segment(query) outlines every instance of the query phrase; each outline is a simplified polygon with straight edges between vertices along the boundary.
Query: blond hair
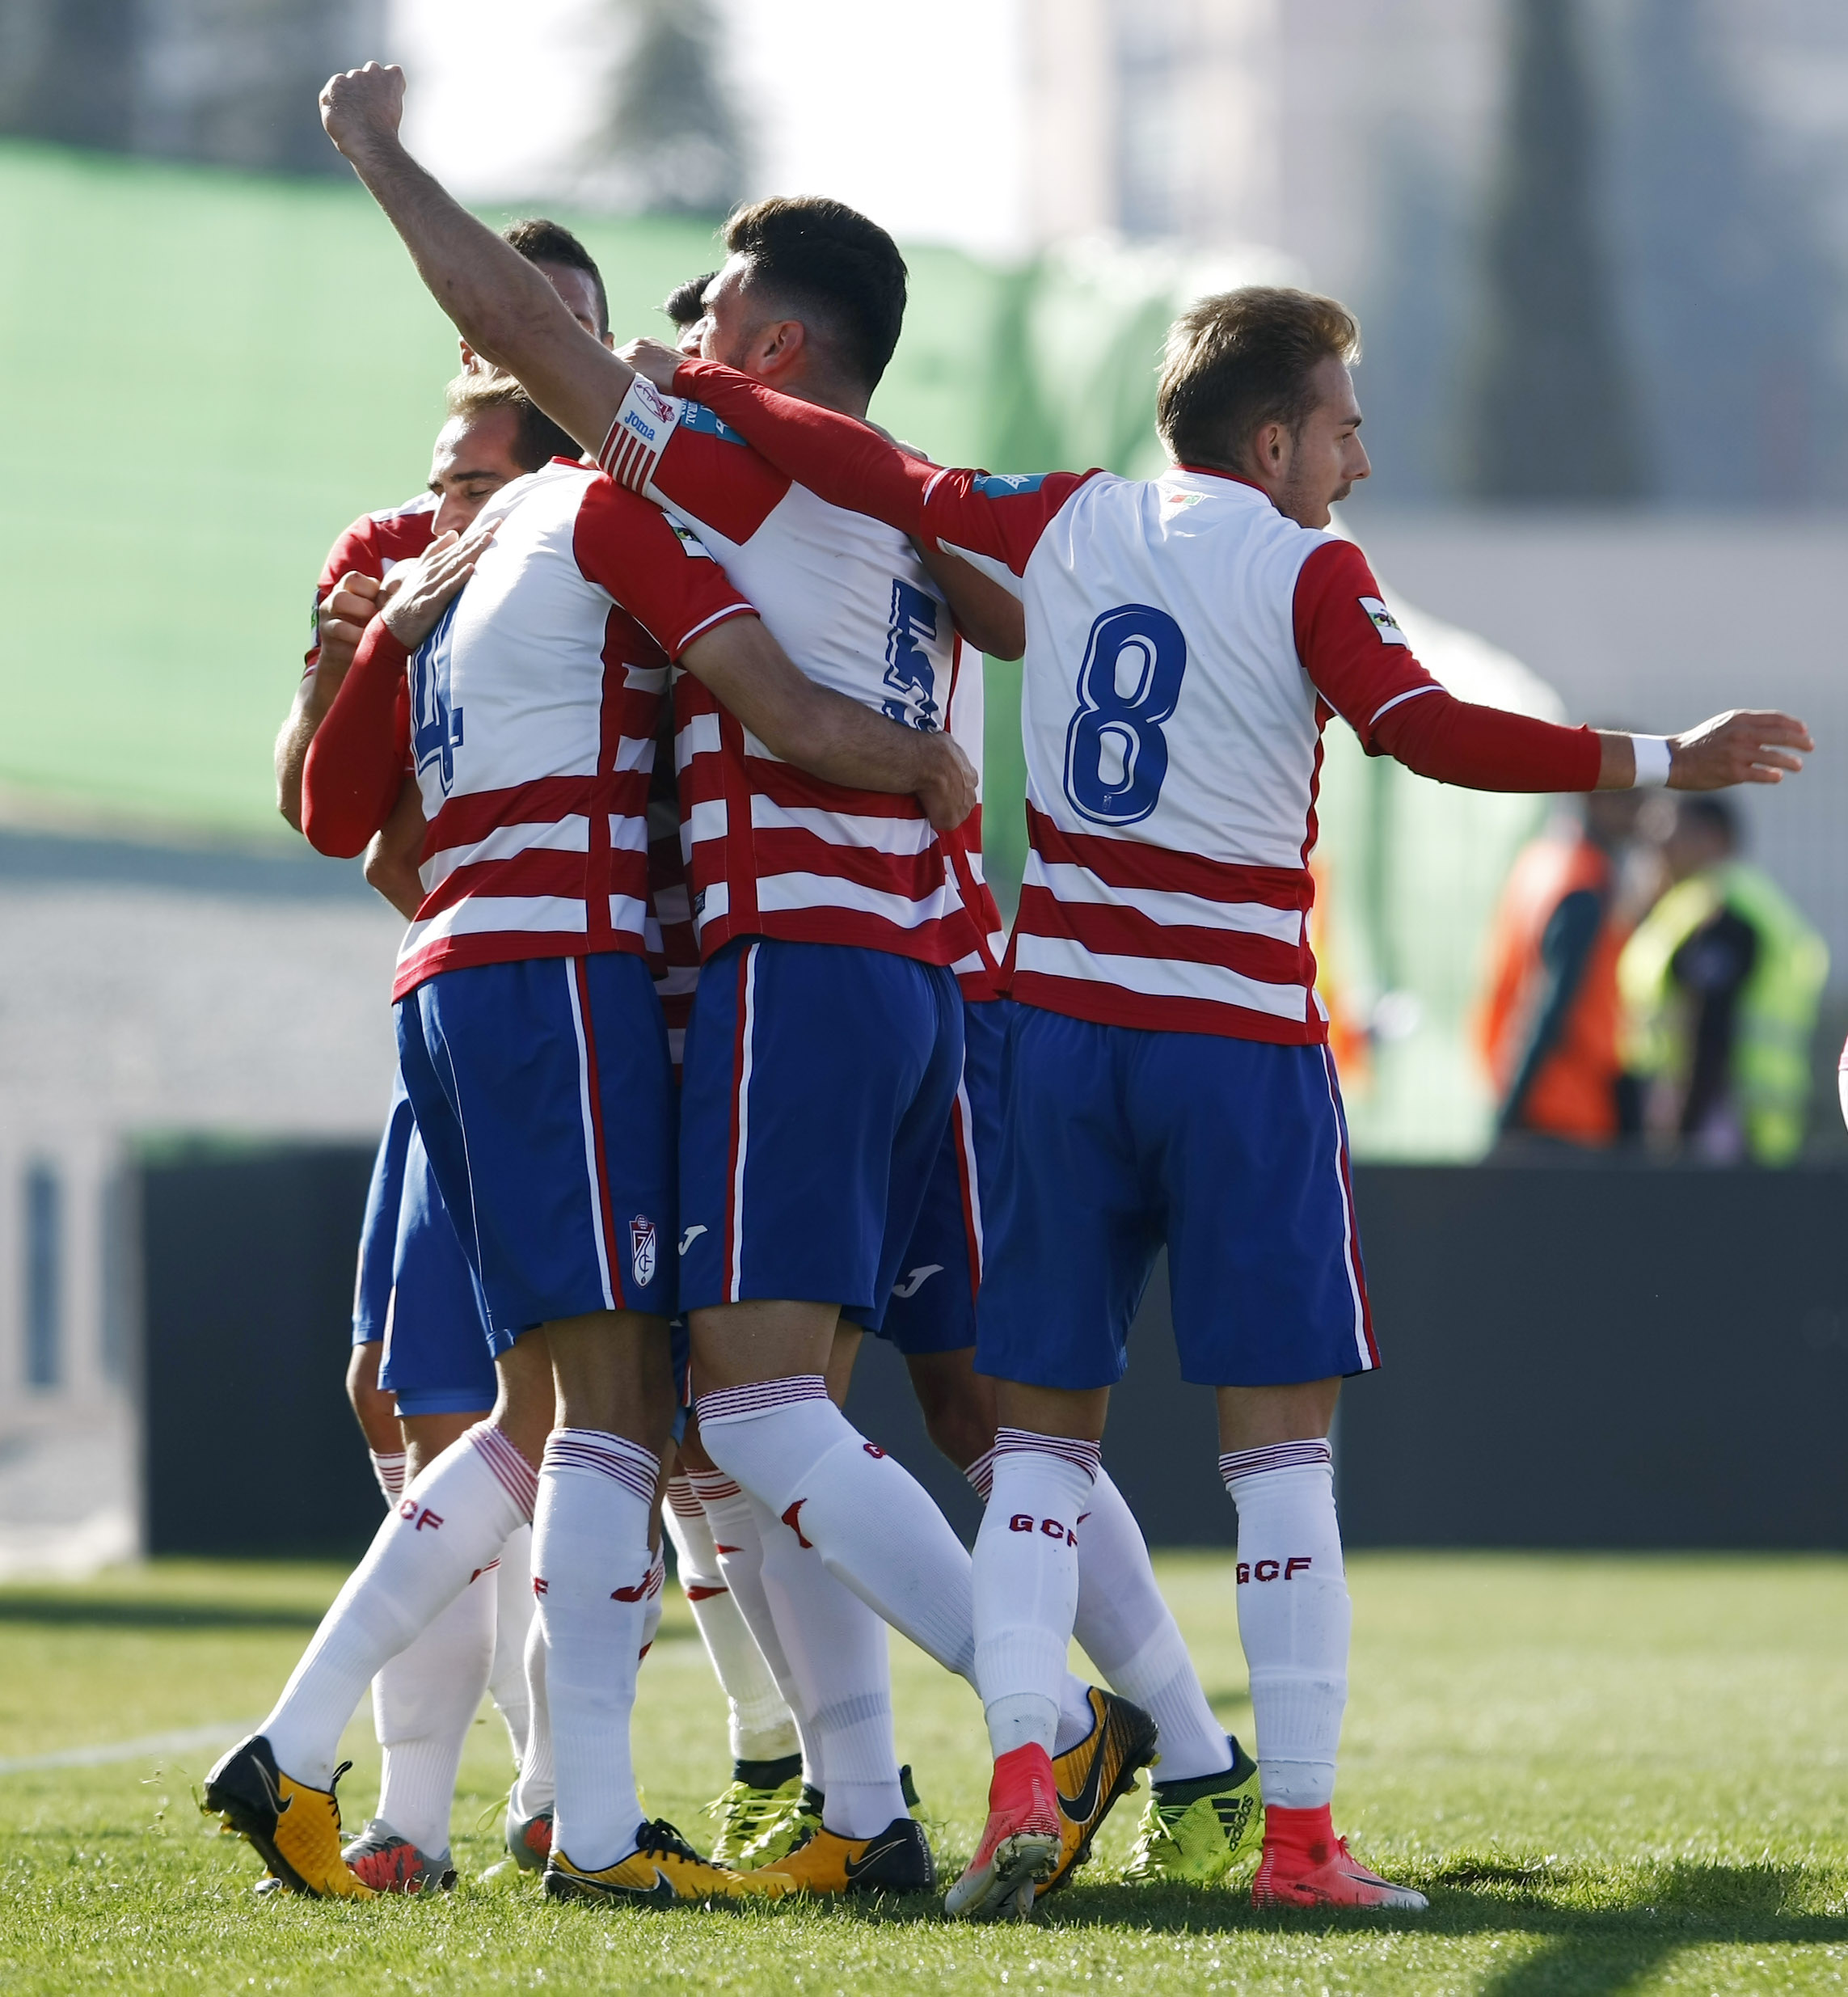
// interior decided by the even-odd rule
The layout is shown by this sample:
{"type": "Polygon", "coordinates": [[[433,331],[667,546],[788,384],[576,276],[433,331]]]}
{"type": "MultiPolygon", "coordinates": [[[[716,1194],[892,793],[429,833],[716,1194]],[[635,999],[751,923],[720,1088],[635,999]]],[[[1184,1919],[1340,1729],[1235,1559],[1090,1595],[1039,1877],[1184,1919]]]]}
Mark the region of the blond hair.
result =
{"type": "Polygon", "coordinates": [[[1158,391],[1156,427],[1177,462],[1238,469],[1257,430],[1274,421],[1297,433],[1317,403],[1311,378],[1320,363],[1331,358],[1351,365],[1360,353],[1360,328],[1352,313],[1332,298],[1285,287],[1251,286],[1200,298],[1175,320],[1169,330],[1158,391]]]}

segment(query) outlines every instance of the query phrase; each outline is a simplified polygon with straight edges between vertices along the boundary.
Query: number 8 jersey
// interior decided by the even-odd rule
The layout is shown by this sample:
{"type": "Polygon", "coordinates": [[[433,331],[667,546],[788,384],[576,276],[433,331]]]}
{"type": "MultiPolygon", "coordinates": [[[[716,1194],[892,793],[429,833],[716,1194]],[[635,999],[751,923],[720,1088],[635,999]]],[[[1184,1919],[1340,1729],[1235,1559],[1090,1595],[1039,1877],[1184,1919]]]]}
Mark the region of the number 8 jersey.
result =
{"type": "Polygon", "coordinates": [[[1148,483],[1101,475],[986,482],[1023,502],[1037,498],[1044,524],[1018,576],[1030,634],[1022,698],[1030,848],[1014,940],[1011,991],[1019,999],[1099,1023],[1204,1032],[1281,1043],[1318,1043],[1327,1034],[1307,934],[1323,727],[1335,710],[1303,667],[1297,635],[1306,611],[1344,609],[1363,686],[1349,714],[1363,725],[1380,709],[1434,686],[1390,621],[1378,622],[1366,606],[1375,588],[1351,547],[1285,518],[1259,489],[1220,475],[1177,470],[1148,483]]]}
{"type": "Polygon", "coordinates": [[[1370,754],[1388,753],[1422,775],[1481,789],[1555,793],[1596,787],[1602,754],[1596,735],[1454,700],[1416,660],[1357,548],[1282,515],[1261,489],[1230,475],[1183,467],[1146,482],[1093,471],[1010,477],[918,466],[854,420],[792,400],[715,362],[685,361],[674,378],[808,490],[968,558],[1023,599],[1027,636],[1022,701],[1030,852],[1009,964],[1012,995],[1032,1005],[1101,1024],[1201,1032],[1282,1045],[1316,1045],[1327,1039],[1307,934],[1323,728],[1338,712],[1370,754]]]}

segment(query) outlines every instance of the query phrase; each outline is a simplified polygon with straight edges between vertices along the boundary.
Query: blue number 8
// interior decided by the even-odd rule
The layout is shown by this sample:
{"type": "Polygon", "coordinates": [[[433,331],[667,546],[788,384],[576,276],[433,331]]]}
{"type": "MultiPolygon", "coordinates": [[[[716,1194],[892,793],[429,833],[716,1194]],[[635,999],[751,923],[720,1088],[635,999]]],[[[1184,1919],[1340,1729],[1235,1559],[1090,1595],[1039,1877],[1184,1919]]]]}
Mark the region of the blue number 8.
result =
{"type": "Polygon", "coordinates": [[[1080,704],[1067,729],[1064,782],[1066,795],[1078,813],[1096,823],[1114,825],[1132,825],[1154,811],[1168,767],[1168,746],[1162,729],[1175,711],[1187,660],[1185,636],[1172,616],[1153,606],[1129,604],[1102,614],[1093,624],[1076,684],[1080,704]],[[1141,668],[1134,686],[1127,695],[1118,688],[1118,665],[1127,651],[1141,668]]]}

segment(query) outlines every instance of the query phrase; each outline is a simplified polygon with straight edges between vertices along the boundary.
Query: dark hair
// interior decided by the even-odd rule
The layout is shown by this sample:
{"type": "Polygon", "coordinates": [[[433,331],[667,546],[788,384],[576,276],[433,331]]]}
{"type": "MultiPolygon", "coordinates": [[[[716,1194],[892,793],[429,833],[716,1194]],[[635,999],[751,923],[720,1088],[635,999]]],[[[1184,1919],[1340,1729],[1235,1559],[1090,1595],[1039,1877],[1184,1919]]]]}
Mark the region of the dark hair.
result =
{"type": "Polygon", "coordinates": [[[607,295],[598,266],[579,239],[568,230],[548,218],[534,217],[518,220],[503,230],[503,239],[529,262],[580,271],[590,277],[595,293],[598,332],[601,336],[610,331],[607,295]]]}
{"type": "Polygon", "coordinates": [[[1677,799],[1677,820],[1696,825],[1720,838],[1729,850],[1737,850],[1741,842],[1741,825],[1736,807],[1722,798],[1708,796],[1681,796],[1677,799]]]}
{"type": "Polygon", "coordinates": [[[673,289],[659,309],[678,330],[683,330],[704,316],[704,293],[717,272],[711,272],[688,279],[673,289]]]}
{"type": "Polygon", "coordinates": [[[897,344],[906,303],[907,268],[892,237],[870,220],[838,201],[813,196],[770,198],[738,209],[728,220],[724,238],[727,250],[748,261],[748,285],[772,292],[837,344],[842,364],[868,390],[878,384],[897,344]]]}
{"type": "Polygon", "coordinates": [[[1175,322],[1169,331],[1158,391],[1157,429],[1178,462],[1234,468],[1240,466],[1257,430],[1277,421],[1297,434],[1317,403],[1310,378],[1319,364],[1331,357],[1349,365],[1359,356],[1360,335],[1355,318],[1336,301],[1292,288],[1252,286],[1200,299],[1175,322]]]}
{"type": "Polygon", "coordinates": [[[512,454],[524,471],[535,471],[559,455],[575,459],[582,455],[578,444],[535,404],[517,380],[502,373],[480,374],[465,372],[449,382],[445,394],[445,405],[450,418],[469,420],[490,409],[505,408],[515,412],[518,424],[512,454]]]}

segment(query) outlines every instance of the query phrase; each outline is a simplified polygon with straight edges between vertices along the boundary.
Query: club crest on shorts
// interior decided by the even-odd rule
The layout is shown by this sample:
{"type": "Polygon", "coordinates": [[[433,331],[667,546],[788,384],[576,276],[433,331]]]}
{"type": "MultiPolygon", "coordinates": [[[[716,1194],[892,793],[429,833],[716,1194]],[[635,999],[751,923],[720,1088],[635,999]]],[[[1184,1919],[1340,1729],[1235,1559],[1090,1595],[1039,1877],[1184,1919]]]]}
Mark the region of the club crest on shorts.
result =
{"type": "Polygon", "coordinates": [[[638,1288],[646,1288],[652,1283],[656,1273],[657,1257],[657,1235],[655,1222],[639,1214],[631,1219],[630,1228],[631,1240],[631,1266],[634,1282],[638,1288]]]}

